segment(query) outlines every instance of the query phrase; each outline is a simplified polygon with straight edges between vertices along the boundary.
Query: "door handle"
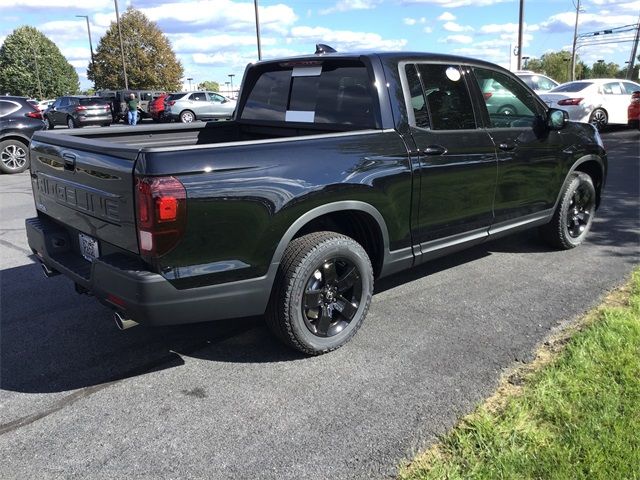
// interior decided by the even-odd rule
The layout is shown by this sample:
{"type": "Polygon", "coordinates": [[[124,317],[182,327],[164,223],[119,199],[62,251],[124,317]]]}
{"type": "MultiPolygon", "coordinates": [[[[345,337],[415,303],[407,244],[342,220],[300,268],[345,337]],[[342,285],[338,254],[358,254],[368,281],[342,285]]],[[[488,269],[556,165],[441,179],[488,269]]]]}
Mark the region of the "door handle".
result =
{"type": "Polygon", "coordinates": [[[65,153],[62,155],[64,162],[64,169],[70,171],[75,171],[76,156],[70,153],[65,153]]]}
{"type": "Polygon", "coordinates": [[[500,143],[499,146],[500,149],[504,151],[511,151],[515,149],[515,145],[513,144],[504,143],[500,143]]]}
{"type": "Polygon", "coordinates": [[[439,145],[430,145],[426,147],[425,148],[423,152],[425,155],[434,156],[442,155],[446,153],[447,151],[448,150],[444,147],[439,145]]]}

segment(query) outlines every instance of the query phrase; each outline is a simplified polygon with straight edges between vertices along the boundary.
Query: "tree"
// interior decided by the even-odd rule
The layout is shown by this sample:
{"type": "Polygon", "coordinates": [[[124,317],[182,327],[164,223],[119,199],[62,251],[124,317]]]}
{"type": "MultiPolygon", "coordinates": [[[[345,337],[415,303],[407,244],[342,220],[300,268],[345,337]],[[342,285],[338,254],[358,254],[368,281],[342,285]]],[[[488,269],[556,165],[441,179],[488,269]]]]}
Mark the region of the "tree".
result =
{"type": "Polygon", "coordinates": [[[69,64],[56,45],[43,34],[33,27],[23,26],[18,28],[7,36],[0,50],[0,93],[44,99],[56,97],[65,94],[76,94],[79,89],[79,81],[78,76],[73,66],[69,64]]]}
{"type": "Polygon", "coordinates": [[[201,83],[199,83],[197,88],[200,90],[204,90],[216,92],[219,92],[219,83],[214,81],[205,81],[201,83]]]}
{"type": "MultiPolygon", "coordinates": [[[[183,75],[183,66],[177,59],[168,40],[155,23],[151,21],[141,12],[133,8],[129,7],[120,19],[129,89],[155,89],[169,91],[178,91],[181,87],[180,79],[183,75]]],[[[119,37],[116,23],[112,22],[109,28],[98,44],[97,50],[94,56],[94,63],[90,64],[87,73],[88,78],[95,82],[96,89],[121,89],[125,86],[119,37]]]]}
{"type": "Polygon", "coordinates": [[[612,62],[606,63],[603,61],[599,61],[594,63],[592,67],[592,78],[615,78],[621,68],[617,64],[612,62]]]}

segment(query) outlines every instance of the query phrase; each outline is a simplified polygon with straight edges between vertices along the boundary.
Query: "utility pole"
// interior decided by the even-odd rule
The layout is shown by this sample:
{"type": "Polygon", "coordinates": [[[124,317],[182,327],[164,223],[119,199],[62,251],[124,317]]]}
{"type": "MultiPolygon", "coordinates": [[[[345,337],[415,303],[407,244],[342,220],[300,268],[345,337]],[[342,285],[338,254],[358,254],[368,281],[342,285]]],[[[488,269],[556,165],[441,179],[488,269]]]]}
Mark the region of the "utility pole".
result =
{"type": "MultiPolygon", "coordinates": [[[[87,26],[88,35],[90,48],[91,65],[93,68],[94,62],[94,57],[92,45],[92,41],[90,29],[89,16],[85,15],[76,15],[76,17],[83,18],[85,18],[87,26]]],[[[95,88],[95,81],[94,83],[94,90],[95,88]]]]}
{"type": "Polygon", "coordinates": [[[256,27],[257,42],[258,60],[262,60],[261,49],[260,31],[259,22],[258,4],[258,0],[254,0],[255,15],[256,27]]]}
{"type": "Polygon", "coordinates": [[[120,25],[118,6],[117,0],[114,0],[116,15],[116,20],[119,38],[122,62],[124,77],[125,86],[125,90],[129,90],[126,68],[123,42],[120,25]]]}
{"type": "Polygon", "coordinates": [[[579,18],[580,6],[580,0],[577,0],[576,9],[576,17],[574,31],[572,51],[571,64],[571,72],[570,81],[575,81],[576,59],[576,53],[577,35],[579,18]]]}
{"type": "Polygon", "coordinates": [[[631,52],[631,55],[629,60],[629,64],[626,77],[629,80],[631,80],[635,62],[636,55],[637,53],[638,45],[640,38],[640,15],[636,27],[636,33],[634,41],[631,52]]]}
{"type": "Polygon", "coordinates": [[[522,58],[523,46],[523,29],[524,7],[524,0],[520,0],[519,15],[518,45],[517,68],[519,72],[521,69],[522,58]]]}

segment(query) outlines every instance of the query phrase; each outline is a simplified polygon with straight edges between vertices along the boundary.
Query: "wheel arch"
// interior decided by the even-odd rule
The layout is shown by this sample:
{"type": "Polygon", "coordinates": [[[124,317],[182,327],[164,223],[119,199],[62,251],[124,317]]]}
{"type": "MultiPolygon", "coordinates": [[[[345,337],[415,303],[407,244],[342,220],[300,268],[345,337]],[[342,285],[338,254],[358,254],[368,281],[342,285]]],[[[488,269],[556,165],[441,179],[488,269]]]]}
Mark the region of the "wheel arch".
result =
{"type": "Polygon", "coordinates": [[[606,164],[601,157],[594,155],[589,155],[584,157],[583,157],[574,163],[566,176],[556,202],[554,209],[556,208],[560,201],[561,195],[570,179],[572,174],[576,172],[581,172],[590,176],[594,184],[596,191],[596,208],[600,206],[602,192],[606,179],[606,164]]]}
{"type": "Polygon", "coordinates": [[[14,140],[19,141],[25,144],[25,145],[28,149],[30,142],[30,138],[16,133],[9,133],[5,135],[0,137],[0,142],[6,141],[9,140],[14,140]]]}
{"type": "Polygon", "coordinates": [[[296,220],[287,230],[281,239],[272,258],[271,268],[277,269],[286,248],[293,239],[309,233],[326,230],[333,231],[349,236],[361,244],[369,256],[376,276],[380,275],[389,252],[389,238],[386,223],[380,212],[370,204],[359,201],[341,201],[320,206],[308,211],[296,220]]]}

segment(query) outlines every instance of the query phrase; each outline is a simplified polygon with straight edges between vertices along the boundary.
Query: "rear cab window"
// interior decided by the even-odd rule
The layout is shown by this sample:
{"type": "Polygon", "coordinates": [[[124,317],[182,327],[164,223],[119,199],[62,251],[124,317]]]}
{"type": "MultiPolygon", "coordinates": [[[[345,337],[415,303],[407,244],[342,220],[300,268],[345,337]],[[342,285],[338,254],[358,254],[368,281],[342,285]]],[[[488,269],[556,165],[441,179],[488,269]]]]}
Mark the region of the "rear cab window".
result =
{"type": "Polygon", "coordinates": [[[362,62],[355,60],[332,60],[326,61],[287,62],[268,66],[269,70],[262,72],[254,82],[240,115],[241,120],[309,124],[364,129],[377,128],[377,113],[379,109],[372,81],[372,76],[367,68],[362,62]]]}

